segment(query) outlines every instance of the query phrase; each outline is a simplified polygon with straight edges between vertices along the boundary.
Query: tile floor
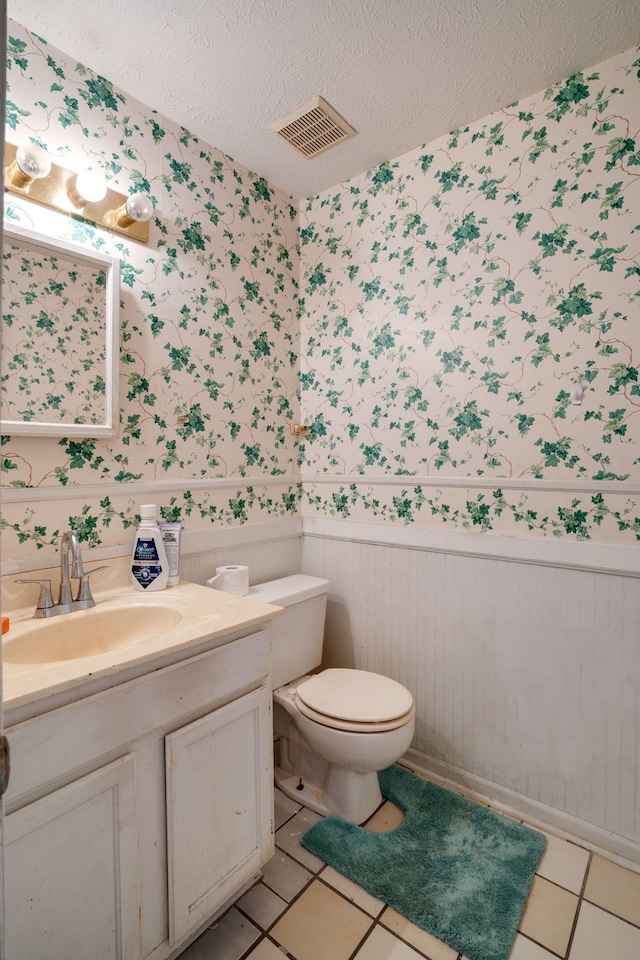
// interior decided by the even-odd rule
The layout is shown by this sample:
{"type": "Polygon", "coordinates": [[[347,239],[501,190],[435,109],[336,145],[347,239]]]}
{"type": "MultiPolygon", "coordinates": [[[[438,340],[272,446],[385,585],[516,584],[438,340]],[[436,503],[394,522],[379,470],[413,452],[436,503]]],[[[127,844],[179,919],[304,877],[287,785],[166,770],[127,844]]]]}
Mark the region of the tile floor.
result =
{"type": "MultiPolygon", "coordinates": [[[[276,854],[265,867],[263,878],[179,957],[183,960],[346,960],[466,960],[463,956],[419,928],[306,851],[299,843],[301,835],[320,818],[275,790],[276,854]]],[[[547,834],[547,843],[509,960],[640,960],[640,875],[592,854],[581,847],[547,834]]],[[[394,828],[403,815],[392,803],[386,801],[367,824],[368,829],[383,831],[394,828]]]]}

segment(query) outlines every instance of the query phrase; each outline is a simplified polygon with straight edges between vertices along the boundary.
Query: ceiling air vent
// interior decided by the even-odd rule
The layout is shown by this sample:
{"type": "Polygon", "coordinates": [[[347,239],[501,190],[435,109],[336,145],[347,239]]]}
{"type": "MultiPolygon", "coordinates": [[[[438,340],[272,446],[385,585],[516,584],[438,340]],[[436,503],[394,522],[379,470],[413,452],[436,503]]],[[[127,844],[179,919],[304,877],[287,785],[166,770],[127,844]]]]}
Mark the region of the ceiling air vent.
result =
{"type": "Polygon", "coordinates": [[[277,133],[304,156],[310,158],[354,135],[356,131],[321,97],[317,96],[288,115],[270,126],[270,129],[277,133]]]}

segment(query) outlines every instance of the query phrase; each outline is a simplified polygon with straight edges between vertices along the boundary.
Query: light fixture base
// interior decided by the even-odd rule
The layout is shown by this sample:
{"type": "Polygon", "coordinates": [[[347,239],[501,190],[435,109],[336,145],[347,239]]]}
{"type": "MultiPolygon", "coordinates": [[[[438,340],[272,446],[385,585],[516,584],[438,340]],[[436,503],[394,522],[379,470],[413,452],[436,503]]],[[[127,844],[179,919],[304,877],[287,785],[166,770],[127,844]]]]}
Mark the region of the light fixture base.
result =
{"type": "Polygon", "coordinates": [[[50,174],[42,179],[35,179],[22,186],[11,181],[6,174],[14,162],[17,149],[13,144],[5,143],[5,190],[13,195],[22,197],[67,215],[85,220],[114,232],[144,243],[149,242],[149,222],[136,221],[126,226],[118,225],[112,214],[126,203],[127,196],[108,189],[105,198],[98,203],[85,202],[80,210],[71,199],[75,189],[76,173],[52,162],[50,174]]]}

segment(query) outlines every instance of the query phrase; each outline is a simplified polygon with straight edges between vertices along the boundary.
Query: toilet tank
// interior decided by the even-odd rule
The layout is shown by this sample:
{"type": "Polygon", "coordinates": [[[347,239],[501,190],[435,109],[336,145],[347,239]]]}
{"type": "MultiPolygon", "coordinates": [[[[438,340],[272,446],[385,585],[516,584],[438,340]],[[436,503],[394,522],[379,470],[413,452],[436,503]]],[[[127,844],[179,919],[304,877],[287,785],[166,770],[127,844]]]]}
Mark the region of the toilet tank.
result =
{"type": "Polygon", "coordinates": [[[271,621],[272,655],[272,684],[274,689],[292,681],[318,667],[322,659],[325,614],[329,580],[298,574],[266,582],[250,587],[248,597],[284,607],[284,613],[271,621]]]}

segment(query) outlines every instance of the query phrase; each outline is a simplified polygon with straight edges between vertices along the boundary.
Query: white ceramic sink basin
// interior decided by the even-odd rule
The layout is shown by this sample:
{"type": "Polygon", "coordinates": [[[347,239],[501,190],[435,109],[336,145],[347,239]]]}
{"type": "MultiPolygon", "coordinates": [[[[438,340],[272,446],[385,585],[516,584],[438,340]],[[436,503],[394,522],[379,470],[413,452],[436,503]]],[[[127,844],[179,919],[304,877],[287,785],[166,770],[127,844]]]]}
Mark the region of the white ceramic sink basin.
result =
{"type": "Polygon", "coordinates": [[[179,626],[185,618],[185,612],[172,605],[159,603],[113,608],[99,608],[32,621],[12,637],[7,638],[3,645],[3,658],[7,663],[20,664],[50,663],[96,656],[147,641],[179,626]]]}

